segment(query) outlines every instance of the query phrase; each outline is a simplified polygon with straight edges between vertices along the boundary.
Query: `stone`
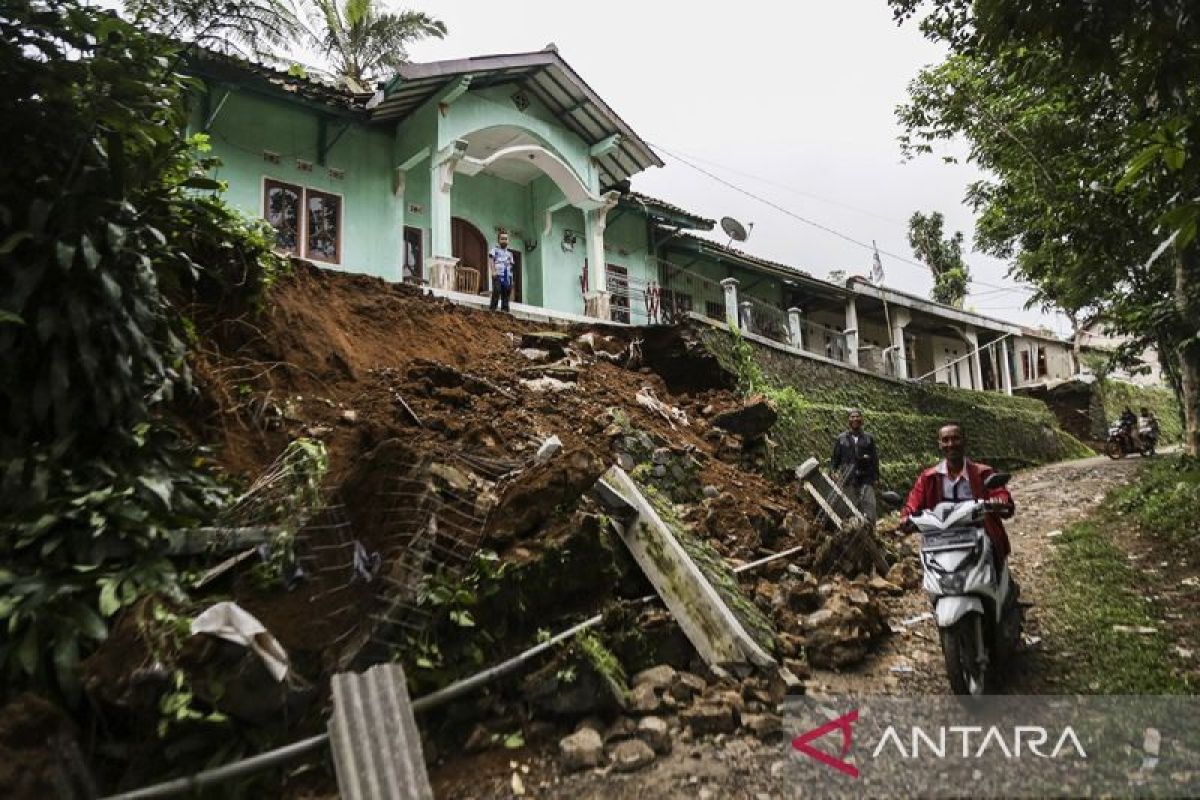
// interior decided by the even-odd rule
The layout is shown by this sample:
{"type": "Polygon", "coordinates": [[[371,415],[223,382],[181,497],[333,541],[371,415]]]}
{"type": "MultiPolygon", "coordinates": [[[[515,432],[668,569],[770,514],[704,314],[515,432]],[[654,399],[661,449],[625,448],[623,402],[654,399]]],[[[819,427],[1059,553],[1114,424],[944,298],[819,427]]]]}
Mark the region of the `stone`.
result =
{"type": "Polygon", "coordinates": [[[707,687],[707,682],[702,678],[689,672],[679,672],[675,676],[668,690],[671,697],[680,702],[688,702],[695,696],[703,693],[707,687]]]}
{"type": "Polygon", "coordinates": [[[904,589],[881,576],[875,574],[871,579],[868,585],[873,591],[884,594],[893,595],[898,595],[903,593],[904,589]]]}
{"type": "Polygon", "coordinates": [[[733,708],[728,705],[715,702],[703,702],[681,712],[681,722],[696,735],[731,733],[737,728],[733,708]]]}
{"type": "Polygon", "coordinates": [[[710,484],[704,486],[702,492],[704,497],[712,499],[718,497],[720,494],[720,490],[715,486],[710,484]]]}
{"type": "Polygon", "coordinates": [[[614,747],[611,754],[611,760],[612,768],[618,772],[631,772],[639,770],[653,762],[655,758],[655,752],[646,742],[639,739],[630,739],[621,742],[614,747]]]}
{"type": "Polygon", "coordinates": [[[625,452],[621,452],[617,454],[617,464],[623,471],[630,472],[635,468],[636,462],[632,456],[625,452]]]}
{"type": "Polygon", "coordinates": [[[545,350],[555,357],[562,357],[565,349],[572,341],[572,336],[568,333],[557,331],[536,331],[524,333],[521,338],[520,347],[545,350]]]}
{"type": "Polygon", "coordinates": [[[585,728],[562,739],[559,743],[559,749],[563,767],[568,771],[576,771],[601,766],[604,762],[604,747],[600,735],[595,731],[589,728],[585,728]]]}
{"type": "Polygon", "coordinates": [[[721,412],[714,416],[711,421],[714,426],[749,439],[760,437],[768,431],[776,422],[778,415],[774,405],[765,397],[757,395],[747,398],[741,407],[721,412]]]}
{"type": "Polygon", "coordinates": [[[905,559],[894,564],[887,574],[886,579],[891,583],[908,590],[916,589],[921,585],[922,577],[921,570],[913,559],[905,559]]]}
{"type": "Polygon", "coordinates": [[[661,664],[641,671],[635,674],[630,682],[633,687],[639,687],[643,685],[648,685],[657,690],[665,690],[675,679],[678,673],[674,667],[666,664],[661,664]]]}
{"type": "Polygon", "coordinates": [[[636,735],[637,727],[637,723],[633,718],[622,716],[618,716],[603,734],[603,739],[605,744],[609,744],[631,738],[636,735]]]}
{"type": "Polygon", "coordinates": [[[661,709],[662,703],[655,687],[647,682],[636,686],[630,691],[628,701],[628,709],[632,712],[638,714],[651,714],[661,709]]]}
{"type": "Polygon", "coordinates": [[[648,716],[638,721],[637,735],[651,747],[655,753],[661,755],[671,751],[671,739],[667,722],[660,717],[648,716]]]}
{"type": "Polygon", "coordinates": [[[741,726],[761,739],[767,739],[782,733],[782,720],[780,716],[770,713],[750,714],[741,714],[741,726]]]}
{"type": "Polygon", "coordinates": [[[358,422],[358,414],[355,410],[347,409],[341,413],[340,420],[345,423],[352,425],[358,422]]]}
{"type": "Polygon", "coordinates": [[[550,351],[537,348],[521,348],[517,351],[530,361],[537,362],[547,361],[550,357],[550,351]]]}

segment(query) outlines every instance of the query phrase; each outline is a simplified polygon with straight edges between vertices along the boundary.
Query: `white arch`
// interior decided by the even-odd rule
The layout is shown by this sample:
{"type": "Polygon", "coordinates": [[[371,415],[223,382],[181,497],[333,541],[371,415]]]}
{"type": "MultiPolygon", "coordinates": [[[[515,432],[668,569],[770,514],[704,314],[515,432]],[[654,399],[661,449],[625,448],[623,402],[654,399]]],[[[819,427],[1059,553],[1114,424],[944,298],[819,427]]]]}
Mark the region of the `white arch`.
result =
{"type": "Polygon", "coordinates": [[[501,160],[510,159],[518,159],[524,162],[530,162],[551,179],[563,193],[568,203],[581,209],[588,210],[598,208],[605,204],[604,199],[592,192],[571,166],[557,155],[545,147],[534,144],[523,144],[503,148],[483,159],[466,156],[458,164],[457,171],[469,175],[475,175],[501,160]]]}

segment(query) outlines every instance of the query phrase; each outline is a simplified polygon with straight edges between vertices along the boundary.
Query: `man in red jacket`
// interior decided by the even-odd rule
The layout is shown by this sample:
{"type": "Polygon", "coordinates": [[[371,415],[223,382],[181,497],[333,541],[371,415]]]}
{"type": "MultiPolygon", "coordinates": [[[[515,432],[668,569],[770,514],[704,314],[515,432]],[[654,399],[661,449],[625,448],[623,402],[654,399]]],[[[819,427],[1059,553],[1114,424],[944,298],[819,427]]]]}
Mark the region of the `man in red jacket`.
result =
{"type": "Polygon", "coordinates": [[[1007,488],[985,489],[984,482],[995,471],[989,466],[969,460],[965,455],[966,439],[960,425],[954,421],[939,428],[938,445],[945,459],[937,465],[923,471],[916,481],[901,511],[901,524],[916,512],[934,508],[939,502],[984,499],[1006,507],[1001,511],[987,514],[984,521],[985,530],[992,542],[997,569],[1001,567],[1010,550],[1009,541],[1000,518],[1010,518],[1016,509],[1007,488]]]}

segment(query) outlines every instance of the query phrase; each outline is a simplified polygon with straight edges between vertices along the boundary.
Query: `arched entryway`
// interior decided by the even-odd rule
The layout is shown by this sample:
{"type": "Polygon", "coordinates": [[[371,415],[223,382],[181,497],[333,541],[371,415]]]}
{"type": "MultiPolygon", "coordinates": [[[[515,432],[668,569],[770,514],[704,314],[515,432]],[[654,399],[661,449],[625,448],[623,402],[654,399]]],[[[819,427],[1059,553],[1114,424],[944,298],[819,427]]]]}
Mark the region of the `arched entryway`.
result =
{"type": "MultiPolygon", "coordinates": [[[[452,217],[451,224],[452,255],[459,260],[459,266],[477,270],[478,276],[477,292],[490,293],[491,287],[488,272],[488,254],[491,244],[480,230],[467,220],[459,217],[452,217]]],[[[514,276],[512,301],[521,302],[521,254],[514,250],[514,276]]]]}

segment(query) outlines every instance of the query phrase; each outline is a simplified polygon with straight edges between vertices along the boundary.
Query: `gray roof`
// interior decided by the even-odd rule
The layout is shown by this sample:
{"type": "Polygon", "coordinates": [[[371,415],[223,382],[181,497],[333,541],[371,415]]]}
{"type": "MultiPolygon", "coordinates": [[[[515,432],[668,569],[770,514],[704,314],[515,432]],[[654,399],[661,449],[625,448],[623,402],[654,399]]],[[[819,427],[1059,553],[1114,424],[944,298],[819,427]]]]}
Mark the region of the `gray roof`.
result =
{"type": "Polygon", "coordinates": [[[601,170],[601,183],[606,189],[647,168],[665,165],[648,145],[600,98],[551,46],[544,50],[527,53],[492,55],[401,66],[396,75],[382,90],[382,96],[371,110],[371,120],[400,120],[418,108],[453,81],[470,75],[471,89],[507,83],[522,87],[543,104],[569,129],[591,146],[615,134],[620,136],[620,146],[597,159],[601,170]]]}

